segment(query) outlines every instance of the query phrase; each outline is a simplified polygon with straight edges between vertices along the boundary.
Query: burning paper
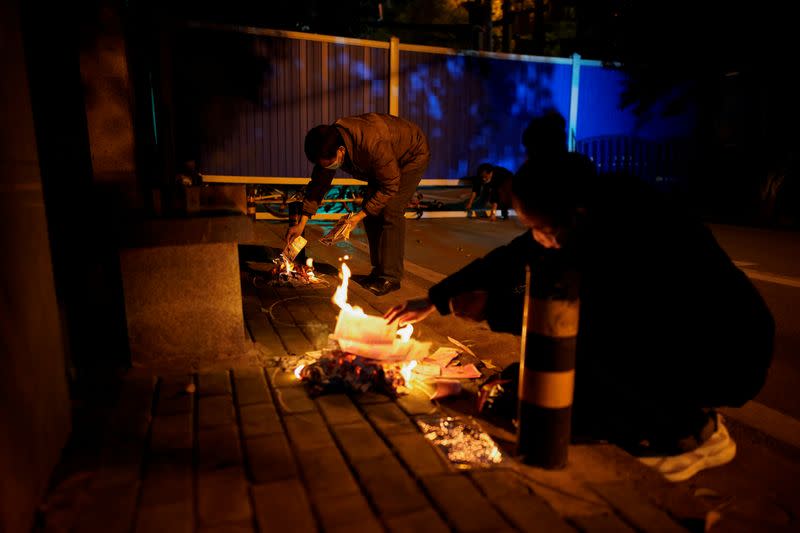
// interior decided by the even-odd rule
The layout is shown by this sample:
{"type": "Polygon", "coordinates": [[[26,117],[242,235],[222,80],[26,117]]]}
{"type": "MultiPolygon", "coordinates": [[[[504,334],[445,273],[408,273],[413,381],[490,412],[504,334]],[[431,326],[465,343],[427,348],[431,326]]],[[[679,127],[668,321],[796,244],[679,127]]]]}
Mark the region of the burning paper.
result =
{"type": "MultiPolygon", "coordinates": [[[[308,258],[305,264],[297,264],[283,254],[273,259],[274,266],[270,272],[272,278],[270,281],[275,284],[283,285],[302,286],[314,284],[325,283],[321,279],[316,276],[313,265],[313,258],[308,258]]],[[[298,237],[290,247],[302,237],[298,237]]],[[[292,252],[295,256],[299,251],[293,251],[292,252]]]]}
{"type": "Polygon", "coordinates": [[[301,236],[297,236],[294,240],[285,247],[282,254],[288,261],[293,261],[299,253],[307,243],[307,240],[301,236]]]}
{"type": "Polygon", "coordinates": [[[442,370],[440,366],[433,364],[422,363],[417,365],[413,370],[414,374],[421,377],[430,378],[436,377],[440,376],[442,370]]]}
{"type": "Polygon", "coordinates": [[[416,341],[410,338],[414,328],[410,324],[399,330],[396,324],[389,325],[383,317],[367,315],[361,308],[348,304],[348,287],[350,275],[349,267],[343,262],[341,268],[342,282],[336,290],[332,300],[340,309],[335,328],[331,338],[337,341],[342,351],[385,362],[420,360],[428,356],[430,344],[416,341]]]}
{"type": "Polygon", "coordinates": [[[467,364],[469,365],[448,367],[442,368],[441,373],[442,377],[456,379],[472,379],[482,377],[481,373],[474,364],[467,364]]]}
{"type": "Polygon", "coordinates": [[[487,434],[471,419],[448,417],[426,417],[417,419],[417,423],[427,439],[444,453],[445,457],[459,469],[469,469],[475,467],[490,467],[503,462],[505,458],[501,451],[491,437],[487,434]]]}
{"type": "Polygon", "coordinates": [[[448,365],[454,358],[458,356],[459,352],[454,348],[440,347],[431,355],[426,359],[426,362],[430,362],[439,366],[444,367],[448,365]]]}

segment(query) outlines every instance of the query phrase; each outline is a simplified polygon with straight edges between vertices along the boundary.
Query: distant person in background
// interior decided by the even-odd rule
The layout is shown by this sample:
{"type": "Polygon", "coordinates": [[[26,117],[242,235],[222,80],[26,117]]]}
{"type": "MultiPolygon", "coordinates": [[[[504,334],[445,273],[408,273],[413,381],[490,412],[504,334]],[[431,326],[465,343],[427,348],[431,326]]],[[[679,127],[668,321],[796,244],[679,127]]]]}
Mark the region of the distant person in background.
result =
{"type": "Polygon", "coordinates": [[[353,227],[363,220],[368,240],[372,270],[368,276],[353,276],[353,279],[376,295],[380,296],[399,289],[403,271],[405,236],[405,210],[410,202],[429,163],[430,155],[427,137],[417,125],[407,120],[387,114],[368,113],[363,115],[339,118],[333,125],[318,125],[307,133],[304,147],[307,158],[314,164],[310,182],[307,186],[300,219],[296,225],[289,227],[286,236],[288,244],[302,233],[309,218],[313,216],[330,187],[337,168],[368,184],[361,211],[343,222],[353,227]]]}
{"type": "Polygon", "coordinates": [[[561,157],[568,152],[566,126],[566,121],[561,113],[554,109],[548,109],[538,115],[531,120],[522,135],[522,142],[528,159],[561,157]]]}
{"type": "Polygon", "coordinates": [[[511,201],[511,182],[513,175],[508,169],[488,163],[481,163],[477,170],[477,174],[473,179],[473,187],[470,197],[465,206],[468,216],[472,216],[474,211],[489,209],[491,212],[489,217],[491,221],[496,221],[496,212],[499,206],[504,221],[508,218],[508,211],[511,201]]]}
{"type": "Polygon", "coordinates": [[[183,186],[198,186],[203,184],[203,177],[197,169],[197,165],[195,160],[186,160],[176,176],[176,183],[183,186]]]}

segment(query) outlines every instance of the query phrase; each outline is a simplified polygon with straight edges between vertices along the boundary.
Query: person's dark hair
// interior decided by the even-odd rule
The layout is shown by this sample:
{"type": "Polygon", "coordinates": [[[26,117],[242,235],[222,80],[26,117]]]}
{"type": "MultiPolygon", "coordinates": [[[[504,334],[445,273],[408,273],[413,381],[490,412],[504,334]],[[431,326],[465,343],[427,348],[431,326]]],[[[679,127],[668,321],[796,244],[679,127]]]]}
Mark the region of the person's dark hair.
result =
{"type": "Polygon", "coordinates": [[[305,138],[304,149],[309,161],[316,164],[321,159],[329,159],[335,157],[339,146],[343,146],[343,141],[337,128],[332,125],[319,125],[309,130],[305,138]]]}
{"type": "Polygon", "coordinates": [[[566,120],[557,109],[550,108],[532,118],[522,135],[522,143],[529,158],[541,154],[547,155],[557,153],[567,152],[566,120]]]}
{"type": "Polygon", "coordinates": [[[512,192],[519,204],[520,209],[526,214],[545,218],[555,225],[563,225],[568,224],[576,209],[582,207],[587,207],[595,180],[594,166],[588,158],[576,153],[565,152],[559,156],[530,159],[522,166],[512,180],[512,192]]]}
{"type": "Polygon", "coordinates": [[[478,166],[477,170],[477,174],[479,177],[482,173],[486,172],[487,173],[492,172],[494,167],[491,163],[482,163],[478,166]]]}

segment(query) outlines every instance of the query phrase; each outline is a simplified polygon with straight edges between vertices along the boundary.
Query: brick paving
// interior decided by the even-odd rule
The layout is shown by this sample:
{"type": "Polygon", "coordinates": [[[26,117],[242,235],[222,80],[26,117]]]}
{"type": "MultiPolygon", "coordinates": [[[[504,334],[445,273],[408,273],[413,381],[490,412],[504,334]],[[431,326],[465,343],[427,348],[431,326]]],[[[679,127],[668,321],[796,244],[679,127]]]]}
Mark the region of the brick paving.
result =
{"type": "MultiPolygon", "coordinates": [[[[412,532],[463,531],[676,531],[701,529],[708,506],[688,493],[685,487],[669,484],[612,445],[572,446],[567,470],[551,472],[521,465],[512,459],[493,469],[457,470],[427,441],[414,422],[417,416],[451,412],[446,403],[439,405],[415,393],[395,400],[379,394],[310,396],[293,375],[269,361],[258,367],[161,376],[128,375],[123,382],[119,401],[107,414],[95,451],[84,453],[80,474],[67,471],[53,487],[41,512],[40,531],[113,532],[228,532],[383,531],[412,532]]],[[[333,288],[257,288],[243,283],[245,316],[250,335],[275,359],[320,348],[336,320],[327,299],[333,288]]],[[[367,294],[354,287],[350,300],[377,314],[367,294]]],[[[433,331],[424,331],[426,338],[445,346],[445,338],[433,331]]]]}

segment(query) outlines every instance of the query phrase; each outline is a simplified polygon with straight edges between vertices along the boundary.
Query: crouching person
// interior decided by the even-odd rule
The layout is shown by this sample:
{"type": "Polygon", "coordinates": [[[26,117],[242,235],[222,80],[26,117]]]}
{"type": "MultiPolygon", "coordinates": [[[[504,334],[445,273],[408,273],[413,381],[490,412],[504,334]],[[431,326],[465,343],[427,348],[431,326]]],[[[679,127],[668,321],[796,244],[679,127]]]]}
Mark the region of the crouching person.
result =
{"type": "Polygon", "coordinates": [[[564,152],[557,155],[530,159],[513,178],[514,207],[528,231],[431,287],[427,297],[395,306],[385,314],[389,322],[414,323],[436,312],[487,321],[492,330],[521,334],[526,264],[535,285],[537,271],[557,260],[580,272],[580,312],[576,349],[575,386],[572,413],[573,438],[604,440],[618,444],[673,481],[686,480],[700,470],[729,463],[737,450],[715,408],[740,405],[753,398],[763,385],[772,356],[774,320],[758,291],[722,250],[707,227],[667,201],[637,179],[619,176],[600,184],[587,160],[577,154],[564,152]]]}

